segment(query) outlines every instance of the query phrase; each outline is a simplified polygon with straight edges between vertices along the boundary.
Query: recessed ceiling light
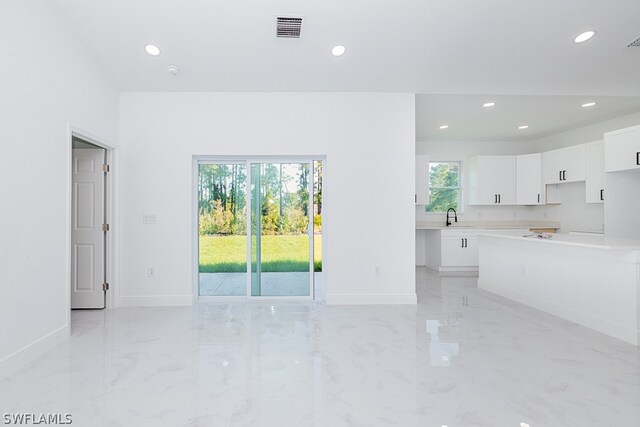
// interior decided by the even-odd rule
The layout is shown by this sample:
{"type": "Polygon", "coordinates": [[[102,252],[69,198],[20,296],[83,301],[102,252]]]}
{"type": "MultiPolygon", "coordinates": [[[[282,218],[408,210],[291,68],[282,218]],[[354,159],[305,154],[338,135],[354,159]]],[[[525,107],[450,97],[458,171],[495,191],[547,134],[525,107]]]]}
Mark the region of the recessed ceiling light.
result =
{"type": "Polygon", "coordinates": [[[160,49],[156,46],[151,44],[147,44],[144,49],[147,53],[152,56],[156,56],[160,55],[160,49]]]}
{"type": "Polygon", "coordinates": [[[528,129],[530,127],[527,125],[522,125],[517,128],[520,130],[528,129]]]}
{"type": "Polygon", "coordinates": [[[586,107],[591,107],[596,105],[596,102],[589,102],[581,105],[583,106],[581,107],[588,108],[586,107]]]}
{"type": "Polygon", "coordinates": [[[495,102],[487,102],[483,104],[483,108],[484,107],[486,108],[495,106],[495,102]]]}
{"type": "Polygon", "coordinates": [[[447,125],[442,125],[438,127],[440,128],[438,129],[444,129],[442,130],[447,129],[448,129],[449,126],[447,125]]]}
{"type": "Polygon", "coordinates": [[[594,36],[596,32],[592,30],[584,32],[583,32],[574,39],[574,43],[581,43],[585,42],[590,39],[594,36]]]}
{"type": "Polygon", "coordinates": [[[528,423],[522,422],[520,423],[520,427],[530,427],[530,425],[528,423]]]}
{"type": "Polygon", "coordinates": [[[341,45],[335,45],[331,50],[331,54],[336,57],[337,57],[341,56],[345,54],[346,50],[345,46],[341,45]]]}

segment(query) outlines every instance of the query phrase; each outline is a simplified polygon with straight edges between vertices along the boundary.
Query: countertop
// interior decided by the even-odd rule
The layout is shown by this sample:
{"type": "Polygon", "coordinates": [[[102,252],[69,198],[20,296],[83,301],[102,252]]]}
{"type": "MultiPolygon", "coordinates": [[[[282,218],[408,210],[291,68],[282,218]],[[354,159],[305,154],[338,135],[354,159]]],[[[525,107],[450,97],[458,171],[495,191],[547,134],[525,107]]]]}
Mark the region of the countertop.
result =
{"type": "Polygon", "coordinates": [[[625,239],[617,238],[612,238],[599,235],[582,235],[560,234],[551,234],[551,238],[547,239],[532,237],[526,237],[514,235],[508,235],[488,232],[490,233],[482,233],[481,236],[487,236],[515,240],[528,241],[537,244],[554,244],[593,248],[607,250],[640,250],[640,240],[625,239]]]}
{"type": "Polygon", "coordinates": [[[506,230],[513,229],[551,229],[556,230],[560,228],[560,223],[549,221],[545,222],[515,221],[466,221],[457,223],[453,222],[450,226],[445,226],[444,221],[428,221],[418,221],[416,224],[416,230],[431,230],[454,229],[459,229],[468,230],[472,229],[493,230],[493,229],[498,230],[502,229],[506,230]]]}

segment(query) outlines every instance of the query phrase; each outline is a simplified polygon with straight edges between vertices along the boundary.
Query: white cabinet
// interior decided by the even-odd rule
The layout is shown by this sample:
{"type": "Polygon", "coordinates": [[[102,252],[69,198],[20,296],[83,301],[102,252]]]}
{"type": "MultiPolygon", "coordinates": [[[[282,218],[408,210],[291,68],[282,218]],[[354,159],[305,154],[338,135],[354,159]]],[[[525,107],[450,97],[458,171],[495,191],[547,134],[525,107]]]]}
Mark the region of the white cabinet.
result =
{"type": "Polygon", "coordinates": [[[516,205],[516,156],[477,156],[469,159],[468,166],[468,182],[469,192],[468,205],[516,205]]]}
{"type": "Polygon", "coordinates": [[[473,271],[477,270],[478,262],[478,250],[477,241],[478,229],[462,229],[449,228],[441,229],[425,230],[425,265],[432,269],[440,271],[473,271]]]}
{"type": "Polygon", "coordinates": [[[417,155],[415,165],[415,205],[428,205],[429,201],[429,160],[427,156],[421,155],[417,155]]]}
{"type": "Polygon", "coordinates": [[[561,182],[563,166],[563,162],[564,152],[560,150],[554,150],[542,153],[543,182],[545,184],[555,184],[561,182]]]}
{"type": "Polygon", "coordinates": [[[605,164],[605,172],[611,172],[636,169],[640,169],[640,125],[628,128],[622,129],[604,134],[605,164]]]}
{"type": "Polygon", "coordinates": [[[544,184],[556,184],[566,182],[584,181],[586,169],[586,148],[585,144],[581,144],[542,153],[543,175],[544,184]]]}
{"type": "Polygon", "coordinates": [[[586,190],[586,203],[604,203],[604,197],[605,168],[604,159],[604,141],[596,141],[586,145],[586,182],[585,186],[586,190]]]}
{"type": "Polygon", "coordinates": [[[442,236],[441,245],[441,267],[465,267],[478,266],[478,249],[477,242],[478,238],[476,233],[468,233],[456,236],[442,236]]]}
{"type": "Polygon", "coordinates": [[[477,271],[479,263],[478,234],[487,232],[491,233],[510,234],[522,236],[529,233],[529,229],[493,230],[469,228],[464,229],[451,227],[450,228],[425,230],[425,265],[430,268],[439,271],[477,271]]]}
{"type": "Polygon", "coordinates": [[[537,205],[544,204],[544,188],[542,180],[542,157],[541,153],[533,153],[535,154],[519,155],[516,158],[516,205],[537,205]]]}

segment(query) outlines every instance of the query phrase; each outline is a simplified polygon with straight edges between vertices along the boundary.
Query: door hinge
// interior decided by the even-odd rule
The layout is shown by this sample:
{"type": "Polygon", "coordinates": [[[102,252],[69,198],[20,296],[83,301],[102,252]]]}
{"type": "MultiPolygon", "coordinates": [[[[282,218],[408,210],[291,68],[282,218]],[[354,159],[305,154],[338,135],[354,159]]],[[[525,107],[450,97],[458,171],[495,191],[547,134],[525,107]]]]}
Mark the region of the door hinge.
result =
{"type": "Polygon", "coordinates": [[[102,231],[104,232],[108,232],[110,228],[109,224],[103,224],[102,227],[102,231]]]}
{"type": "Polygon", "coordinates": [[[102,169],[104,173],[106,173],[110,172],[110,166],[107,164],[103,164],[102,169]]]}
{"type": "Polygon", "coordinates": [[[103,289],[103,291],[108,291],[109,289],[109,283],[103,283],[102,287],[103,289]]]}

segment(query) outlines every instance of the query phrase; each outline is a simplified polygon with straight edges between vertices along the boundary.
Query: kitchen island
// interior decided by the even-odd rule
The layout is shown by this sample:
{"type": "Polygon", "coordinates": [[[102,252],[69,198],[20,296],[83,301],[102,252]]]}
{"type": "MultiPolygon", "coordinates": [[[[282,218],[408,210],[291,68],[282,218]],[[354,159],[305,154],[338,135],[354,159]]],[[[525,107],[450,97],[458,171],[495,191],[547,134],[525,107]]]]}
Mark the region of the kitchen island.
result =
{"type": "Polygon", "coordinates": [[[640,341],[640,241],[608,238],[599,236],[556,234],[547,239],[500,234],[485,233],[479,235],[479,273],[478,286],[482,289],[512,299],[638,346],[640,341]]]}

